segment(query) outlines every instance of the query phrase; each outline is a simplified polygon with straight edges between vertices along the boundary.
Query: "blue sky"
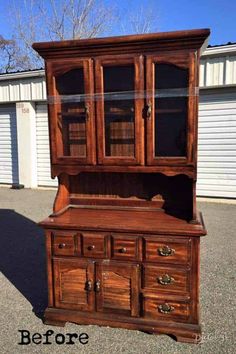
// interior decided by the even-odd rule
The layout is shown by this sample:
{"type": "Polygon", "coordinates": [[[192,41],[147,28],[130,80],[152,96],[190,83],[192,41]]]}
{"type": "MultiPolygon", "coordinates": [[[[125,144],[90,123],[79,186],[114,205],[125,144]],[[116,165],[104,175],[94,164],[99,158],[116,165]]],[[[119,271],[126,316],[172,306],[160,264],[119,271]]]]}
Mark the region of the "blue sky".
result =
{"type": "MultiPolygon", "coordinates": [[[[156,16],[156,27],[158,31],[167,31],[198,28],[210,28],[211,30],[210,44],[221,44],[229,42],[236,42],[236,1],[232,0],[148,0],[106,0],[108,6],[113,4],[121,17],[126,18],[127,12],[137,12],[140,6],[147,7],[151,2],[153,12],[156,16]]],[[[6,37],[11,36],[11,27],[9,22],[10,16],[7,12],[7,8],[13,2],[10,0],[0,0],[0,34],[6,37]]],[[[115,27],[111,30],[113,35],[117,35],[122,34],[119,28],[115,27]]],[[[129,33],[129,24],[126,22],[126,32],[129,33]]],[[[20,4],[23,0],[16,0],[16,3],[20,4]]]]}

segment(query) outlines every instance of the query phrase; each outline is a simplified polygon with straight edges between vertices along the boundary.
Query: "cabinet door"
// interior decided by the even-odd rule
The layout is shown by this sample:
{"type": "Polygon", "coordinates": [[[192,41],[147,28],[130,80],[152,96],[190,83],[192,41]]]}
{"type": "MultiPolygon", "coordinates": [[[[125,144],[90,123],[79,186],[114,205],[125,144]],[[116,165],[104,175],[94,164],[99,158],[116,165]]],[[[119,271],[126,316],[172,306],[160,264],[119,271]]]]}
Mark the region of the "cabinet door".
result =
{"type": "Polygon", "coordinates": [[[51,151],[52,163],[81,164],[95,164],[96,160],[95,150],[94,105],[93,95],[94,91],[93,82],[93,68],[91,59],[77,60],[51,61],[47,62],[47,73],[49,101],[50,131],[51,151]]]}
{"type": "Polygon", "coordinates": [[[195,86],[196,82],[195,75],[195,57],[194,53],[167,53],[166,55],[164,53],[155,56],[151,55],[147,56],[146,66],[147,72],[147,115],[147,165],[168,164],[189,164],[193,163],[194,155],[194,139],[196,127],[195,115],[196,105],[195,86]]]}
{"type": "Polygon", "coordinates": [[[110,312],[132,316],[139,316],[139,284],[140,280],[139,269],[139,265],[135,264],[131,264],[105,261],[97,265],[96,272],[96,281],[95,285],[96,297],[96,305],[97,311],[106,312],[110,312]]]}
{"type": "Polygon", "coordinates": [[[59,308],[63,308],[76,309],[83,311],[92,311],[94,308],[94,293],[93,289],[94,283],[94,263],[90,261],[78,259],[77,260],[57,259],[53,259],[54,281],[55,306],[59,308]]]}
{"type": "Polygon", "coordinates": [[[96,104],[97,110],[97,130],[98,160],[99,164],[120,165],[136,165],[144,163],[143,140],[144,142],[142,113],[143,105],[143,86],[144,82],[143,71],[143,56],[134,57],[120,56],[116,56],[112,58],[104,57],[96,60],[96,86],[97,100],[96,104]]]}

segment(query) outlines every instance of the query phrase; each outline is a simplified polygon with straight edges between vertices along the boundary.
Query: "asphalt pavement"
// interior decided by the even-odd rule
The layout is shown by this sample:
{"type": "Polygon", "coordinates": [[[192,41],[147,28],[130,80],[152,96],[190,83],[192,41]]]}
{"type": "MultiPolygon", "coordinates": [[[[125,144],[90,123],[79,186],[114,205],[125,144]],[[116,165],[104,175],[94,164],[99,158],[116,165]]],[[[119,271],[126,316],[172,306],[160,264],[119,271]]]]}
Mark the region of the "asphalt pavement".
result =
{"type": "Polygon", "coordinates": [[[43,231],[37,226],[37,222],[49,215],[52,209],[55,192],[50,190],[13,190],[6,188],[0,188],[0,271],[0,315],[1,323],[0,354],[37,353],[85,353],[112,354],[125,353],[144,354],[204,353],[211,354],[236,353],[236,338],[235,334],[236,320],[235,286],[236,232],[236,204],[213,202],[198,202],[198,207],[203,213],[208,235],[202,238],[201,247],[201,289],[200,301],[201,307],[202,343],[197,345],[179,343],[166,335],[152,335],[137,331],[95,326],[82,326],[69,323],[63,328],[59,327],[47,326],[42,323],[42,314],[47,302],[45,256],[43,231]],[[45,340],[44,333],[48,330],[54,330],[52,344],[42,344],[45,340]],[[66,333],[77,333],[78,337],[74,344],[66,344],[67,340],[66,333]],[[29,344],[20,345],[22,333],[25,343],[30,341],[29,344]],[[35,344],[31,342],[33,333],[40,333],[34,337],[35,344]],[[57,340],[63,344],[55,343],[55,334],[57,340]],[[87,333],[88,340],[84,334],[79,338],[82,333],[87,333]]]}

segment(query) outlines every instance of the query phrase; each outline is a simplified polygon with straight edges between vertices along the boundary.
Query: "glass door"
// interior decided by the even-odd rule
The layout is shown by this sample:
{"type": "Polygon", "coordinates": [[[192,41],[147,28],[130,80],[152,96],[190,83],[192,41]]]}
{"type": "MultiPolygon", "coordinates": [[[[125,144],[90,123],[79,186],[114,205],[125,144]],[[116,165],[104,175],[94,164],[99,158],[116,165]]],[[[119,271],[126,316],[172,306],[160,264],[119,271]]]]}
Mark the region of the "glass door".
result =
{"type": "Polygon", "coordinates": [[[53,77],[49,83],[49,90],[50,128],[50,132],[52,136],[51,149],[56,152],[51,155],[55,156],[53,163],[84,164],[95,164],[96,160],[95,149],[94,109],[93,94],[93,79],[92,62],[91,59],[63,61],[62,63],[50,62],[47,68],[48,78],[53,77]]]}
{"type": "Polygon", "coordinates": [[[135,165],[144,163],[143,142],[144,141],[142,112],[143,106],[143,85],[144,81],[143,74],[143,56],[133,57],[116,56],[116,59],[104,57],[96,60],[96,86],[97,128],[98,158],[99,164],[120,165],[135,165]]]}
{"type": "Polygon", "coordinates": [[[166,56],[162,54],[158,56],[147,56],[147,90],[146,94],[147,114],[147,165],[168,164],[184,164],[191,163],[193,159],[193,144],[194,124],[193,119],[195,106],[194,105],[195,95],[194,80],[194,67],[193,63],[194,57],[187,54],[180,55],[175,53],[172,56],[170,52],[166,56]]]}

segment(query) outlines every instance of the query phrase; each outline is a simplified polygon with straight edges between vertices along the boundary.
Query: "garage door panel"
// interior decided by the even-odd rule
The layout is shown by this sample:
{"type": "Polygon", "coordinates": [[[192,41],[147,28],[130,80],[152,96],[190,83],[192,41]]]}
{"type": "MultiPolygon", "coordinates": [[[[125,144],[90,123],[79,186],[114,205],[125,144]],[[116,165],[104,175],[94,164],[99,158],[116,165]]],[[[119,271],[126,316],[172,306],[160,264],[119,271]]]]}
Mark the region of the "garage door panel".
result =
{"type": "Polygon", "coordinates": [[[16,106],[10,105],[6,106],[0,106],[0,183],[5,184],[19,183],[18,166],[17,136],[16,114],[15,107],[16,106]]]}
{"type": "Polygon", "coordinates": [[[48,119],[47,108],[46,104],[36,104],[36,125],[37,147],[37,176],[38,186],[51,186],[58,186],[57,179],[51,179],[50,158],[49,138],[48,127],[48,119]]]}
{"type": "Polygon", "coordinates": [[[234,198],[236,197],[236,98],[236,91],[234,96],[225,94],[219,95],[208,95],[203,92],[200,96],[198,142],[198,169],[197,192],[197,196],[204,196],[234,198]]]}

